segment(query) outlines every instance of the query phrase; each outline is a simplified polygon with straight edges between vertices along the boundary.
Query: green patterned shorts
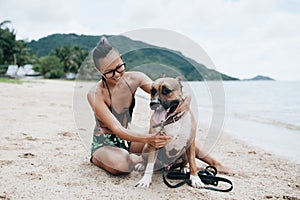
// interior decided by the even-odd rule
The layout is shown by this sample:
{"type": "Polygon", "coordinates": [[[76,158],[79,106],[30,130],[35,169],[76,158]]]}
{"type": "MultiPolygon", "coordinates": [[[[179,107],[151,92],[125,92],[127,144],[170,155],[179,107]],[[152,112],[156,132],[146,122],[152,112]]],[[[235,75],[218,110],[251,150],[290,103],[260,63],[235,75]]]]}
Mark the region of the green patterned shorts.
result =
{"type": "Polygon", "coordinates": [[[120,138],[114,134],[102,134],[98,135],[93,135],[93,140],[91,150],[91,157],[95,151],[99,148],[100,148],[104,146],[112,146],[120,148],[122,148],[128,151],[130,147],[131,142],[124,140],[120,138]]]}

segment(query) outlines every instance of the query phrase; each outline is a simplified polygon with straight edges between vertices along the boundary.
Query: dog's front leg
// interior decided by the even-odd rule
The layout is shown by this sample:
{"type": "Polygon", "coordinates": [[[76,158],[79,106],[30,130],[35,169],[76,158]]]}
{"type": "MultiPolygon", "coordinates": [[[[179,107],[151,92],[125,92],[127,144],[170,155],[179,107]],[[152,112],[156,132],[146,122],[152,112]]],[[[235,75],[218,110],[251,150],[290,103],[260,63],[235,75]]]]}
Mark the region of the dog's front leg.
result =
{"type": "Polygon", "coordinates": [[[156,160],[157,155],[157,151],[156,150],[153,146],[149,145],[148,150],[149,154],[148,156],[148,160],[146,169],[142,178],[136,185],[136,187],[149,187],[152,181],[152,177],[154,169],[154,165],[156,160]]]}
{"type": "Polygon", "coordinates": [[[191,185],[194,187],[199,188],[204,187],[204,185],[200,179],[198,175],[197,170],[195,156],[195,141],[193,140],[191,144],[187,150],[187,154],[190,167],[190,177],[191,185]]]}

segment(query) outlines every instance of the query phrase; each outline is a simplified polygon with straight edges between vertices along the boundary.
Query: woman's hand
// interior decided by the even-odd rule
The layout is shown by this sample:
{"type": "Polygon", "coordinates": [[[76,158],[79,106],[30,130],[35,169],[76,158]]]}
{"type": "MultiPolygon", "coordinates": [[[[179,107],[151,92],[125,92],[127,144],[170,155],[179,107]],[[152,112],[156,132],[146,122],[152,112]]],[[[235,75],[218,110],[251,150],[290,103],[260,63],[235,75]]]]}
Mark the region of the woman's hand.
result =
{"type": "Polygon", "coordinates": [[[190,109],[190,107],[191,97],[187,95],[188,96],[183,97],[183,102],[180,104],[179,105],[174,112],[175,113],[179,113],[175,116],[180,117],[184,114],[184,113],[189,111],[190,109]]]}
{"type": "Polygon", "coordinates": [[[148,138],[148,144],[149,144],[155,147],[156,148],[161,148],[165,146],[172,138],[172,136],[168,136],[164,134],[162,134],[159,132],[157,133],[151,134],[150,138],[148,138]]]}

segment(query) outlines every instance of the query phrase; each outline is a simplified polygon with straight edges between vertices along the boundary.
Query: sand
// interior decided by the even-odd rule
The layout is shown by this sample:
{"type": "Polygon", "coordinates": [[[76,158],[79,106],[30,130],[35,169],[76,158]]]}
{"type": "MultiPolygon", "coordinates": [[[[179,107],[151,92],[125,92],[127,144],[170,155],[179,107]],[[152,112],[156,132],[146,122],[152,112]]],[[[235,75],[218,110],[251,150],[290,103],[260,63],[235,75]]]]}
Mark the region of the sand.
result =
{"type": "MultiPolygon", "coordinates": [[[[113,176],[94,166],[89,161],[89,152],[83,142],[80,131],[88,133],[90,129],[83,127],[85,123],[79,124],[74,120],[73,103],[73,92],[76,87],[73,81],[36,80],[28,83],[16,84],[0,83],[1,88],[0,93],[1,110],[0,121],[0,199],[142,199],[290,199],[300,199],[300,165],[284,158],[279,157],[235,138],[227,133],[223,133],[214,147],[210,152],[210,154],[239,174],[232,176],[220,174],[220,176],[228,178],[234,183],[234,188],[231,192],[225,193],[193,188],[187,185],[176,189],[171,189],[164,185],[159,172],[155,172],[152,185],[148,190],[134,187],[141,177],[141,173],[135,172],[125,176],[113,176]]],[[[134,120],[138,121],[143,116],[147,116],[142,112],[146,105],[138,105],[134,120]]],[[[206,128],[198,128],[199,135],[206,128]]],[[[200,166],[204,167],[205,163],[197,162],[200,166]]],[[[89,133],[85,138],[89,138],[89,133]]]]}

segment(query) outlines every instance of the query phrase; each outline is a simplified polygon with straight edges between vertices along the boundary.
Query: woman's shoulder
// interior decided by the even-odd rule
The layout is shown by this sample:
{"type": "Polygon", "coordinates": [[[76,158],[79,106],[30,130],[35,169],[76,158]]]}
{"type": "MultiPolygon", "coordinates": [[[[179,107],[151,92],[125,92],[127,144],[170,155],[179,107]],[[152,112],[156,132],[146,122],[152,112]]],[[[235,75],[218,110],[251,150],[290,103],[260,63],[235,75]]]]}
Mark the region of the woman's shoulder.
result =
{"type": "Polygon", "coordinates": [[[126,72],[126,75],[129,77],[133,78],[137,78],[141,77],[146,76],[143,72],[135,71],[130,71],[126,72]]]}
{"type": "Polygon", "coordinates": [[[135,89],[134,90],[139,87],[143,89],[145,91],[149,93],[150,92],[150,88],[153,82],[147,75],[142,72],[134,71],[130,71],[132,72],[128,72],[128,76],[131,77],[126,79],[131,81],[131,83],[130,85],[134,86],[135,89]]]}
{"type": "Polygon", "coordinates": [[[104,88],[103,88],[100,80],[99,82],[97,82],[94,86],[90,88],[87,94],[88,99],[92,98],[96,98],[96,97],[98,98],[102,96],[103,96],[104,88]]]}
{"type": "Polygon", "coordinates": [[[137,71],[128,71],[130,72],[126,72],[127,79],[129,79],[139,82],[146,80],[151,80],[145,73],[137,71]]]}

